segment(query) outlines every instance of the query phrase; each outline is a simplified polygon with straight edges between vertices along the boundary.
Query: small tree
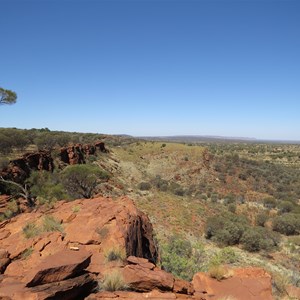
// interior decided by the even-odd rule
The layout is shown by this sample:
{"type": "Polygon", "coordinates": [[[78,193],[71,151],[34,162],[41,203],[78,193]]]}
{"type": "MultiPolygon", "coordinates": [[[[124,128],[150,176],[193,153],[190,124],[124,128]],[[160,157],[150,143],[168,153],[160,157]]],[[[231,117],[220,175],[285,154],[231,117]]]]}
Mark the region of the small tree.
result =
{"type": "Polygon", "coordinates": [[[65,187],[69,194],[76,198],[76,197],[91,198],[93,195],[100,180],[106,180],[109,178],[109,174],[95,165],[72,165],[67,167],[66,167],[62,173],[62,181],[65,187]]]}
{"type": "Polygon", "coordinates": [[[27,205],[29,206],[33,206],[35,205],[35,201],[30,192],[29,188],[27,184],[22,185],[13,181],[4,179],[1,175],[0,178],[0,182],[13,186],[16,188],[18,192],[16,193],[17,195],[22,197],[27,201],[27,205]]]}
{"type": "Polygon", "coordinates": [[[10,90],[5,90],[7,89],[0,88],[0,105],[5,104],[13,104],[15,103],[17,98],[17,94],[14,92],[10,90]]]}

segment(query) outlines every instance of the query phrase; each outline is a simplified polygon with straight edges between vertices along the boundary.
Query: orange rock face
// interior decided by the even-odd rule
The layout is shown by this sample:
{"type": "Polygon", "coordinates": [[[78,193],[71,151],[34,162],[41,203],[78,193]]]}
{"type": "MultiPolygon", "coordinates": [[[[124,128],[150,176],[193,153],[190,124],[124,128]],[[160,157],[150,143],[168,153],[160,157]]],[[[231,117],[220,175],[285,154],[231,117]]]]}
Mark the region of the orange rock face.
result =
{"type": "MultiPolygon", "coordinates": [[[[58,202],[54,208],[48,211],[40,208],[34,212],[21,214],[0,224],[0,243],[1,247],[0,256],[0,271],[5,274],[0,281],[0,297],[9,296],[17,299],[17,295],[30,295],[34,293],[44,296],[46,285],[48,291],[54,292],[59,285],[63,289],[75,285],[77,290],[81,286],[95,286],[95,281],[92,277],[84,278],[83,282],[73,281],[87,272],[91,272],[101,278],[103,273],[112,268],[112,263],[106,262],[105,253],[116,249],[123,249],[127,256],[139,254],[145,257],[144,261],[145,265],[155,266],[146,259],[156,262],[157,255],[152,236],[152,226],[146,215],[136,209],[132,201],[125,197],[118,200],[114,200],[106,198],[98,198],[86,200],[76,200],[72,202],[58,202]],[[42,231],[45,214],[51,215],[62,227],[63,231],[46,232],[42,231]],[[40,230],[27,239],[24,231],[28,224],[35,224],[35,228],[40,230]]],[[[121,261],[121,266],[125,265],[121,261]]]]}

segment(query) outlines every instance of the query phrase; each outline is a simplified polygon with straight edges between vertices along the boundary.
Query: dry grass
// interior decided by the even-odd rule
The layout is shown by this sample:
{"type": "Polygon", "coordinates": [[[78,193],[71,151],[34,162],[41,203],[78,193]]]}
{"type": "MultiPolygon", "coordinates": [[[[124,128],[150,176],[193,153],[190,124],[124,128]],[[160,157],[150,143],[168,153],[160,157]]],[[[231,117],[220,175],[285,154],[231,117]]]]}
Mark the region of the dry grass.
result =
{"type": "Polygon", "coordinates": [[[39,235],[41,233],[41,229],[34,223],[27,223],[23,228],[22,230],[25,237],[26,238],[28,239],[39,235]]]}
{"type": "Polygon", "coordinates": [[[125,249],[118,247],[113,247],[115,248],[107,249],[104,251],[104,255],[107,262],[114,261],[124,261],[126,258],[126,253],[125,249]]]}
{"type": "Polygon", "coordinates": [[[219,281],[220,281],[229,277],[232,276],[231,272],[223,265],[214,265],[209,268],[208,273],[210,277],[218,280],[219,281]]]}
{"type": "Polygon", "coordinates": [[[289,282],[287,278],[278,273],[273,273],[272,276],[272,284],[274,292],[274,294],[275,294],[281,297],[287,294],[286,290],[288,285],[289,285],[289,282]]]}
{"type": "Polygon", "coordinates": [[[99,289],[101,290],[113,292],[112,291],[126,290],[128,289],[128,285],[125,284],[123,276],[118,270],[113,270],[113,271],[105,275],[103,281],[99,283],[99,289]]]}
{"type": "Polygon", "coordinates": [[[63,232],[63,227],[61,223],[52,216],[50,215],[46,215],[43,220],[43,231],[46,232],[51,232],[56,231],[63,232]]]}

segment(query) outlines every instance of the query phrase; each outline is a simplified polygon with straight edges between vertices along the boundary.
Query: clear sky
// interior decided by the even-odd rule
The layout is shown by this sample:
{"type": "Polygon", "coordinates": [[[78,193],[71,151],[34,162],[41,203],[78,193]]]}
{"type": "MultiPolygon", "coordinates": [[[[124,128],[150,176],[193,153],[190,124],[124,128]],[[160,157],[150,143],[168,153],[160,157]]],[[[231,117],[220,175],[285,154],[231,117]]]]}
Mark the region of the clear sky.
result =
{"type": "Polygon", "coordinates": [[[0,106],[0,127],[35,128],[47,127],[51,130],[57,130],[138,135],[214,135],[271,139],[291,139],[300,140],[300,0],[206,0],[135,0],[106,0],[51,0],[0,0],[0,86],[18,92],[17,104],[0,106]]]}

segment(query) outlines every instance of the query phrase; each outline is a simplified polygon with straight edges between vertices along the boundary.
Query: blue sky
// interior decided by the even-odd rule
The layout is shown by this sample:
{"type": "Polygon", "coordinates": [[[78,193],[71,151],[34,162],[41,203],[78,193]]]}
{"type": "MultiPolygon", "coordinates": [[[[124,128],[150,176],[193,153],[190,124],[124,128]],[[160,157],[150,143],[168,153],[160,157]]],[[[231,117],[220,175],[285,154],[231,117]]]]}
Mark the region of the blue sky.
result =
{"type": "Polygon", "coordinates": [[[300,0],[231,0],[181,0],[140,0],[133,1],[51,0],[0,0],[1,15],[0,20],[0,86],[18,92],[18,102],[14,105],[0,107],[0,127],[35,128],[47,127],[51,130],[140,135],[212,135],[252,137],[267,139],[291,139],[300,140],[300,0]]]}

